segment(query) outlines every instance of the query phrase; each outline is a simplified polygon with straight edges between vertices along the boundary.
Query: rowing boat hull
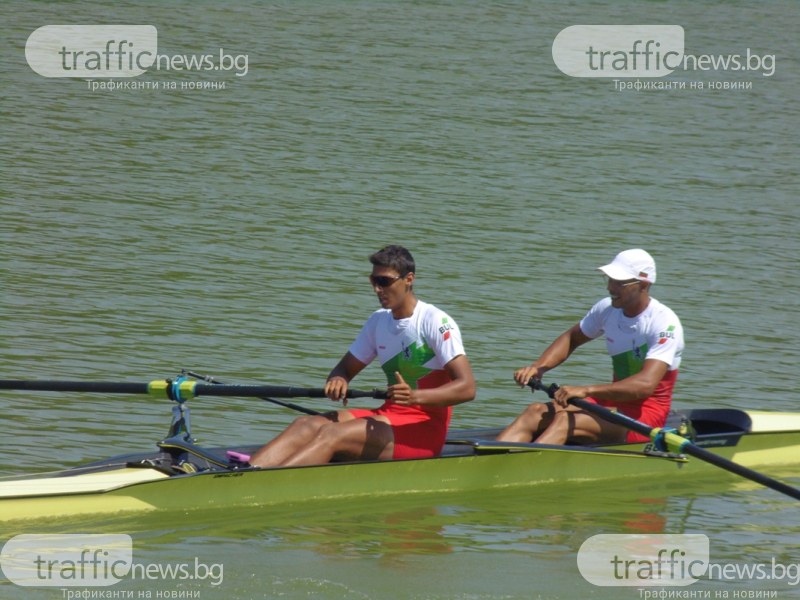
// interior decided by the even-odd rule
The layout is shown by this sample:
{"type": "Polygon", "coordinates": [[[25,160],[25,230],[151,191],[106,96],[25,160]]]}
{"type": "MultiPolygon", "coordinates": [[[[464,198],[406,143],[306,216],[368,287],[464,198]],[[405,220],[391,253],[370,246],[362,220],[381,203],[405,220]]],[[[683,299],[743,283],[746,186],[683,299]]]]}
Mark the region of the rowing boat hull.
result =
{"type": "MultiPolygon", "coordinates": [[[[283,505],[313,501],[409,494],[464,492],[532,486],[576,485],[627,478],[654,478],[674,484],[676,490],[691,489],[691,478],[720,474],[716,467],[695,459],[655,456],[643,453],[643,445],[624,445],[601,448],[523,444],[506,445],[465,436],[462,444],[449,445],[445,456],[429,459],[346,463],[292,468],[219,470],[169,476],[155,469],[127,467],[126,462],[110,463],[100,471],[75,474],[74,470],[39,477],[0,481],[0,521],[143,511],[201,509],[283,505]]],[[[711,451],[750,468],[785,472],[800,465],[800,430],[778,431],[780,419],[774,419],[759,432],[710,436],[703,444],[711,451]]],[[[726,480],[735,480],[735,475],[725,474],[726,480]]]]}

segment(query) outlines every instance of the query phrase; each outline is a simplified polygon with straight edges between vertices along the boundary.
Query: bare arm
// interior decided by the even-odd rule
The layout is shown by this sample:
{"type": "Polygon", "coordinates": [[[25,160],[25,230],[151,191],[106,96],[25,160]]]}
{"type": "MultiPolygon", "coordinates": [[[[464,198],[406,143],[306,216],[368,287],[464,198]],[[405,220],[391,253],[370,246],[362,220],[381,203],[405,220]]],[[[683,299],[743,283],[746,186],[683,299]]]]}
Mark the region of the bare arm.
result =
{"type": "Polygon", "coordinates": [[[623,403],[640,401],[652,395],[658,384],[667,372],[668,364],[658,359],[646,359],[641,371],[631,376],[612,383],[581,386],[563,386],[556,392],[554,400],[562,406],[566,406],[567,400],[571,398],[584,398],[588,396],[602,400],[608,400],[623,403]]]}
{"type": "Polygon", "coordinates": [[[325,392],[328,398],[335,401],[342,401],[345,407],[347,403],[346,393],[348,388],[348,383],[367,365],[356,358],[348,351],[331,371],[326,381],[325,388],[325,392]]]}
{"type": "Polygon", "coordinates": [[[466,356],[462,354],[454,358],[443,367],[452,381],[436,388],[424,389],[412,389],[402,378],[400,374],[396,373],[398,383],[388,387],[389,396],[396,404],[407,405],[450,406],[473,400],[476,393],[476,386],[470,363],[466,356]]]}
{"type": "Polygon", "coordinates": [[[532,377],[540,378],[545,373],[563,363],[575,349],[591,340],[581,331],[579,323],[575,325],[560,335],[542,354],[539,358],[530,365],[517,370],[514,374],[515,382],[524,387],[532,377]]]}

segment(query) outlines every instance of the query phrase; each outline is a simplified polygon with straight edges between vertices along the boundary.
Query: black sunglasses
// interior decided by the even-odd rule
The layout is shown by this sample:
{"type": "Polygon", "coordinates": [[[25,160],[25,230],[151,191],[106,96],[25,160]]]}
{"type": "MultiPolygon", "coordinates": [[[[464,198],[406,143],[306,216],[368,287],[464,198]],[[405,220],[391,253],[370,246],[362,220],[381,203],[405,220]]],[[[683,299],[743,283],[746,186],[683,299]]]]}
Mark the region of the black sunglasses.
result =
{"type": "Polygon", "coordinates": [[[370,283],[375,287],[386,288],[390,286],[403,277],[401,276],[392,277],[388,276],[380,276],[370,275],[369,278],[370,283]]]}

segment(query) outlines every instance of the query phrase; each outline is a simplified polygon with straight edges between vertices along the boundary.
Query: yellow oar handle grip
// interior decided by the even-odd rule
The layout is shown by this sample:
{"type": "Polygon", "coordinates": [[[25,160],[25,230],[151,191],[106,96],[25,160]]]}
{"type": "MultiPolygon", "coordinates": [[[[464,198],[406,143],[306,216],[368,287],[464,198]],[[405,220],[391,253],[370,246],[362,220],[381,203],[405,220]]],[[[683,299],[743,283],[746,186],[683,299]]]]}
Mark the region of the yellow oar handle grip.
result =
{"type": "Polygon", "coordinates": [[[156,380],[149,382],[147,388],[150,395],[160,398],[165,397],[178,402],[182,402],[195,397],[196,381],[179,378],[175,380],[156,380]]]}

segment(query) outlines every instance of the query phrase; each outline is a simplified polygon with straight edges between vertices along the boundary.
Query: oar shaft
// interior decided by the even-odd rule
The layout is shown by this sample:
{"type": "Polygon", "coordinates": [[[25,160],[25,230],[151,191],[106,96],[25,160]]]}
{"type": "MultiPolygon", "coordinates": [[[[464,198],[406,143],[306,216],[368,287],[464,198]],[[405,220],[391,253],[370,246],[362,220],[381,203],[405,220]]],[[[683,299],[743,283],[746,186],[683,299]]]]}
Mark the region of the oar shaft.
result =
{"type": "MultiPolygon", "coordinates": [[[[582,399],[572,398],[569,402],[585,411],[596,415],[607,421],[624,427],[647,437],[651,437],[652,428],[621,413],[608,410],[596,404],[582,399]]],[[[689,440],[683,440],[688,444],[689,440]]]]}
{"type": "MultiPolygon", "coordinates": [[[[0,380],[0,389],[33,391],[75,392],[116,394],[150,394],[163,397],[170,397],[168,390],[173,392],[177,389],[185,400],[196,396],[229,396],[254,397],[270,396],[287,398],[298,397],[323,398],[325,393],[323,388],[306,388],[289,386],[210,384],[188,380],[178,381],[174,386],[171,380],[157,380],[146,383],[65,381],[51,380],[0,380]]],[[[375,389],[368,391],[348,390],[347,398],[371,398],[382,399],[386,397],[386,390],[375,389]]]]}
{"type": "MultiPolygon", "coordinates": [[[[800,490],[756,471],[752,470],[711,452],[674,433],[665,434],[673,439],[667,441],[668,445],[676,444],[679,452],[692,456],[767,487],[785,494],[796,499],[800,500],[800,490]]],[[[651,438],[655,430],[618,412],[613,412],[588,401],[576,398],[568,400],[570,403],[605,420],[630,429],[651,438]]]]}
{"type": "MultiPolygon", "coordinates": [[[[568,402],[607,421],[621,426],[636,432],[647,437],[651,437],[652,428],[621,413],[611,411],[591,402],[577,398],[571,398],[568,402]]],[[[556,383],[548,386],[544,385],[540,380],[532,378],[528,384],[533,390],[542,390],[552,399],[559,387],[556,383]]]]}
{"type": "MultiPolygon", "coordinates": [[[[231,396],[254,397],[269,396],[288,398],[300,397],[319,398],[326,398],[324,388],[306,388],[287,386],[257,385],[215,384],[197,383],[194,387],[194,396],[231,396]]],[[[386,394],[385,390],[374,389],[368,391],[348,390],[347,398],[385,398],[386,394]]]]}
{"type": "MultiPolygon", "coordinates": [[[[321,412],[292,403],[265,396],[261,396],[259,399],[287,408],[310,415],[315,416],[321,415],[321,412]]],[[[224,383],[210,376],[202,375],[192,371],[187,371],[186,374],[191,377],[214,385],[224,385],[224,383]]]]}
{"type": "Polygon", "coordinates": [[[72,381],[0,380],[0,389],[32,391],[75,392],[98,393],[145,394],[149,394],[149,383],[104,382],[100,381],[90,382],[72,381]]]}
{"type": "MultiPolygon", "coordinates": [[[[681,453],[687,454],[791,497],[800,500],[800,490],[763,474],[745,467],[696,445],[689,440],[670,431],[664,433],[666,444],[681,453]]],[[[652,428],[623,414],[609,410],[597,404],[578,398],[572,398],[567,401],[573,405],[597,416],[607,421],[621,426],[652,439],[663,430],[659,428],[652,428]]],[[[529,384],[532,388],[544,390],[552,399],[558,386],[554,384],[545,387],[539,380],[531,380],[529,384]]]]}
{"type": "Polygon", "coordinates": [[[756,471],[749,469],[693,444],[688,444],[683,448],[683,452],[721,468],[769,488],[787,495],[795,499],[800,500],[800,489],[794,487],[756,471]]]}

